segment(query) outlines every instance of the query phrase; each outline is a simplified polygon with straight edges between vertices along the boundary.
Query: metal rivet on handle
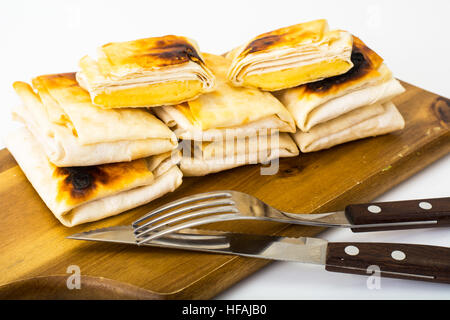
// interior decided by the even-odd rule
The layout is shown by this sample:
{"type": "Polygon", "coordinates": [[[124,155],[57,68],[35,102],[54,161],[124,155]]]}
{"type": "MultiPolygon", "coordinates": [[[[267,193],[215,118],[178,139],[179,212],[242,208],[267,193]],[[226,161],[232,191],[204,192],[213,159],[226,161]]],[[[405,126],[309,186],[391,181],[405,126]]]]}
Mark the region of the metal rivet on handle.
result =
{"type": "Polygon", "coordinates": [[[431,203],[427,202],[420,202],[419,205],[419,207],[425,210],[430,210],[432,207],[431,203]]]}
{"type": "Polygon", "coordinates": [[[353,256],[355,256],[359,254],[359,250],[356,246],[348,245],[350,246],[346,246],[344,250],[346,254],[353,256]]]}
{"type": "Polygon", "coordinates": [[[406,254],[402,251],[396,250],[392,252],[391,255],[392,258],[398,261],[401,261],[405,259],[406,258],[406,254]]]}
{"type": "Polygon", "coordinates": [[[367,208],[369,212],[374,213],[379,213],[381,212],[381,208],[379,206],[373,205],[371,205],[367,208]]]}

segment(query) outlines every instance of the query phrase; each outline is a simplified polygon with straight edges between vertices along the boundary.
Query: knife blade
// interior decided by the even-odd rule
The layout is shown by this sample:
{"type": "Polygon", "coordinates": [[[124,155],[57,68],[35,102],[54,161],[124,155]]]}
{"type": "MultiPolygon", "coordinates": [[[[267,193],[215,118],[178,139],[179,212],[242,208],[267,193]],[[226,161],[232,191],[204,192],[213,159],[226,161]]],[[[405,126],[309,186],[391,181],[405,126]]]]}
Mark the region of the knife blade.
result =
{"type": "MultiPolygon", "coordinates": [[[[236,255],[266,259],[298,262],[318,264],[324,264],[324,262],[327,246],[327,241],[322,239],[305,237],[293,238],[278,236],[259,235],[208,230],[198,229],[185,229],[175,234],[166,235],[143,245],[148,246],[191,250],[236,255]]],[[[72,235],[67,238],[71,239],[120,243],[137,245],[132,226],[118,226],[88,231],[72,235]]]]}
{"type": "MultiPolygon", "coordinates": [[[[303,237],[293,238],[280,236],[260,235],[198,229],[185,229],[173,234],[166,235],[141,245],[144,246],[158,247],[236,255],[247,257],[324,265],[327,271],[366,275],[372,273],[374,265],[379,270],[378,275],[384,277],[418,280],[433,282],[450,283],[450,248],[424,245],[387,243],[373,243],[329,242],[319,238],[303,237]]],[[[67,238],[71,239],[119,243],[137,245],[133,226],[118,226],[88,231],[72,235],[67,238]]]]}

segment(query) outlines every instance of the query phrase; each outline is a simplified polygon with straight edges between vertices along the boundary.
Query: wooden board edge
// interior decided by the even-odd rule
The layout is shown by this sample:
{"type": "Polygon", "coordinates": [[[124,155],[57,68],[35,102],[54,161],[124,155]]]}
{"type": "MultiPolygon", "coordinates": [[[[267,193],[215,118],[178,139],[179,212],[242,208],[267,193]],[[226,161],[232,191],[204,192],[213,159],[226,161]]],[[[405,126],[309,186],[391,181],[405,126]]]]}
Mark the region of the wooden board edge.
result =
{"type": "Polygon", "coordinates": [[[164,294],[154,292],[126,283],[106,278],[80,275],[80,288],[69,289],[67,283],[69,275],[65,275],[56,275],[32,277],[11,282],[0,286],[0,300],[40,300],[55,299],[60,300],[64,299],[71,300],[119,300],[135,300],[139,299],[156,300],[160,300],[164,299],[164,294]],[[40,292],[37,297],[34,292],[40,292]]]}
{"type": "Polygon", "coordinates": [[[2,148],[1,150],[0,148],[0,173],[5,171],[13,167],[18,165],[14,158],[13,157],[6,148],[2,148]]]}

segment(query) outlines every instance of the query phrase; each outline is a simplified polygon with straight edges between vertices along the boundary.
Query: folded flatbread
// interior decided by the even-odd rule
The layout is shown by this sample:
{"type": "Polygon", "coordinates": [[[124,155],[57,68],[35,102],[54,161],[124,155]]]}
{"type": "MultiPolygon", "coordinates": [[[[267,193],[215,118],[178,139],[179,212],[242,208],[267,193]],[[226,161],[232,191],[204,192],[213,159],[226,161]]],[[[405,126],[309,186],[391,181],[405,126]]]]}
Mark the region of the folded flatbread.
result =
{"type": "Polygon", "coordinates": [[[123,109],[105,110],[97,107],[92,104],[88,93],[77,84],[74,73],[59,74],[39,76],[32,81],[36,93],[29,84],[22,82],[15,82],[13,86],[23,103],[12,110],[13,114],[17,120],[24,122],[28,128],[40,143],[48,158],[52,163],[58,166],[84,166],[125,161],[141,158],[166,152],[175,149],[177,145],[177,139],[173,132],[162,122],[145,109],[123,109]]]}
{"type": "Polygon", "coordinates": [[[201,54],[195,41],[181,36],[167,35],[168,36],[148,38],[125,42],[118,42],[105,44],[98,49],[98,61],[88,56],[83,57],[79,63],[81,71],[77,73],[77,79],[82,87],[89,91],[93,103],[104,108],[131,107],[147,107],[176,104],[196,97],[203,93],[211,90],[214,86],[214,77],[205,65],[201,54]]]}
{"type": "Polygon", "coordinates": [[[330,31],[326,20],[316,20],[283,28],[259,35],[247,43],[231,51],[227,56],[232,62],[227,76],[233,84],[237,86],[254,87],[269,91],[284,89],[315,81],[344,73],[350,69],[353,65],[350,59],[352,48],[352,36],[348,32],[339,30],[330,31]]]}
{"type": "Polygon", "coordinates": [[[28,179],[47,206],[62,224],[69,227],[83,223],[102,219],[120,213],[148,202],[176,189],[182,183],[182,174],[176,165],[180,159],[180,152],[170,152],[128,162],[82,167],[73,167],[59,168],[48,161],[38,142],[26,128],[22,128],[7,136],[5,141],[8,149],[14,157],[28,179]]]}
{"type": "Polygon", "coordinates": [[[339,117],[317,125],[308,132],[299,131],[293,135],[294,139],[302,152],[310,152],[328,148],[350,141],[389,133],[404,128],[405,123],[403,118],[395,106],[392,102],[387,102],[383,104],[378,103],[355,109],[339,117]]]}
{"type": "Polygon", "coordinates": [[[291,137],[286,133],[279,134],[254,136],[232,140],[225,139],[211,142],[183,141],[180,145],[182,148],[182,158],[180,164],[180,168],[185,176],[201,176],[216,172],[225,170],[248,164],[265,163],[278,158],[298,156],[299,152],[298,149],[291,137]]]}
{"type": "Polygon", "coordinates": [[[232,86],[225,77],[230,62],[223,57],[210,54],[204,54],[206,63],[216,76],[216,89],[212,92],[204,94],[196,99],[174,106],[167,106],[152,108],[156,115],[172,128],[178,137],[182,139],[210,141],[230,137],[255,135],[257,131],[262,132],[278,131],[285,132],[295,132],[295,124],[292,117],[282,103],[269,93],[250,88],[240,88],[232,86]]]}
{"type": "Polygon", "coordinates": [[[317,82],[305,84],[297,87],[277,92],[276,95],[288,109],[293,116],[298,127],[304,132],[308,131],[316,125],[338,117],[357,108],[376,103],[383,103],[406,91],[399,82],[392,77],[392,73],[384,63],[382,58],[369,48],[358,37],[354,37],[351,59],[354,66],[344,74],[322,80],[317,82]]]}

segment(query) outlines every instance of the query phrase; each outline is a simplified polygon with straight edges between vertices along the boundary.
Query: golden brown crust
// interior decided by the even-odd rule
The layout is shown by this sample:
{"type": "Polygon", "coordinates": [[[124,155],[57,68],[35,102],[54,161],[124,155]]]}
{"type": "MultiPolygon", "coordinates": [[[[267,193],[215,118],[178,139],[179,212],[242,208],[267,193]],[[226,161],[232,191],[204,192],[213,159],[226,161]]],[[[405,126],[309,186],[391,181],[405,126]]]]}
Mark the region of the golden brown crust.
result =
{"type": "Polygon", "coordinates": [[[81,87],[79,85],[75,77],[75,72],[66,73],[43,75],[34,78],[32,81],[33,86],[37,91],[39,95],[47,95],[52,96],[51,93],[57,91],[59,92],[58,98],[63,100],[57,101],[60,103],[90,103],[91,99],[89,93],[81,87]]]}
{"type": "Polygon", "coordinates": [[[376,53],[368,47],[357,37],[353,35],[353,46],[351,59],[353,66],[350,70],[343,74],[328,78],[315,82],[304,84],[306,93],[317,93],[319,94],[330,93],[336,90],[340,90],[343,86],[347,86],[359,81],[363,78],[374,78],[380,75],[378,71],[384,60],[376,53]]]}
{"type": "Polygon", "coordinates": [[[75,78],[75,72],[70,72],[72,73],[64,73],[54,74],[42,75],[34,78],[32,82],[34,86],[39,86],[37,85],[42,84],[46,86],[51,89],[70,86],[78,86],[77,82],[75,78]]]}
{"type": "Polygon", "coordinates": [[[239,56],[242,57],[252,53],[272,50],[273,49],[278,49],[284,47],[294,46],[303,42],[310,41],[308,40],[316,41],[320,40],[328,29],[327,20],[321,19],[282,28],[269,32],[260,35],[255,38],[249,43],[246,46],[242,51],[239,56]]]}
{"type": "MultiPolygon", "coordinates": [[[[125,42],[121,42],[109,43],[102,46],[101,50],[104,54],[109,66],[113,69],[120,67],[128,66],[132,68],[137,67],[148,69],[158,68],[182,64],[191,61],[198,63],[204,63],[194,43],[184,37],[172,35],[167,35],[160,37],[148,38],[125,42]]],[[[107,74],[109,70],[101,70],[107,74]]],[[[103,64],[99,63],[101,69],[103,64]]]]}
{"type": "Polygon", "coordinates": [[[53,178],[58,179],[58,193],[55,199],[59,202],[62,201],[70,205],[80,204],[99,197],[105,193],[114,193],[113,190],[121,191],[128,188],[126,187],[137,180],[152,178],[152,174],[148,167],[145,159],[139,159],[129,162],[125,162],[93,166],[77,167],[54,167],[53,178]]]}
{"type": "Polygon", "coordinates": [[[365,45],[365,43],[359,38],[353,35],[352,34],[353,40],[353,50],[359,51],[360,52],[364,55],[365,59],[369,61],[369,62],[373,67],[373,69],[378,69],[378,68],[383,62],[383,58],[382,58],[375,52],[365,45]]]}

